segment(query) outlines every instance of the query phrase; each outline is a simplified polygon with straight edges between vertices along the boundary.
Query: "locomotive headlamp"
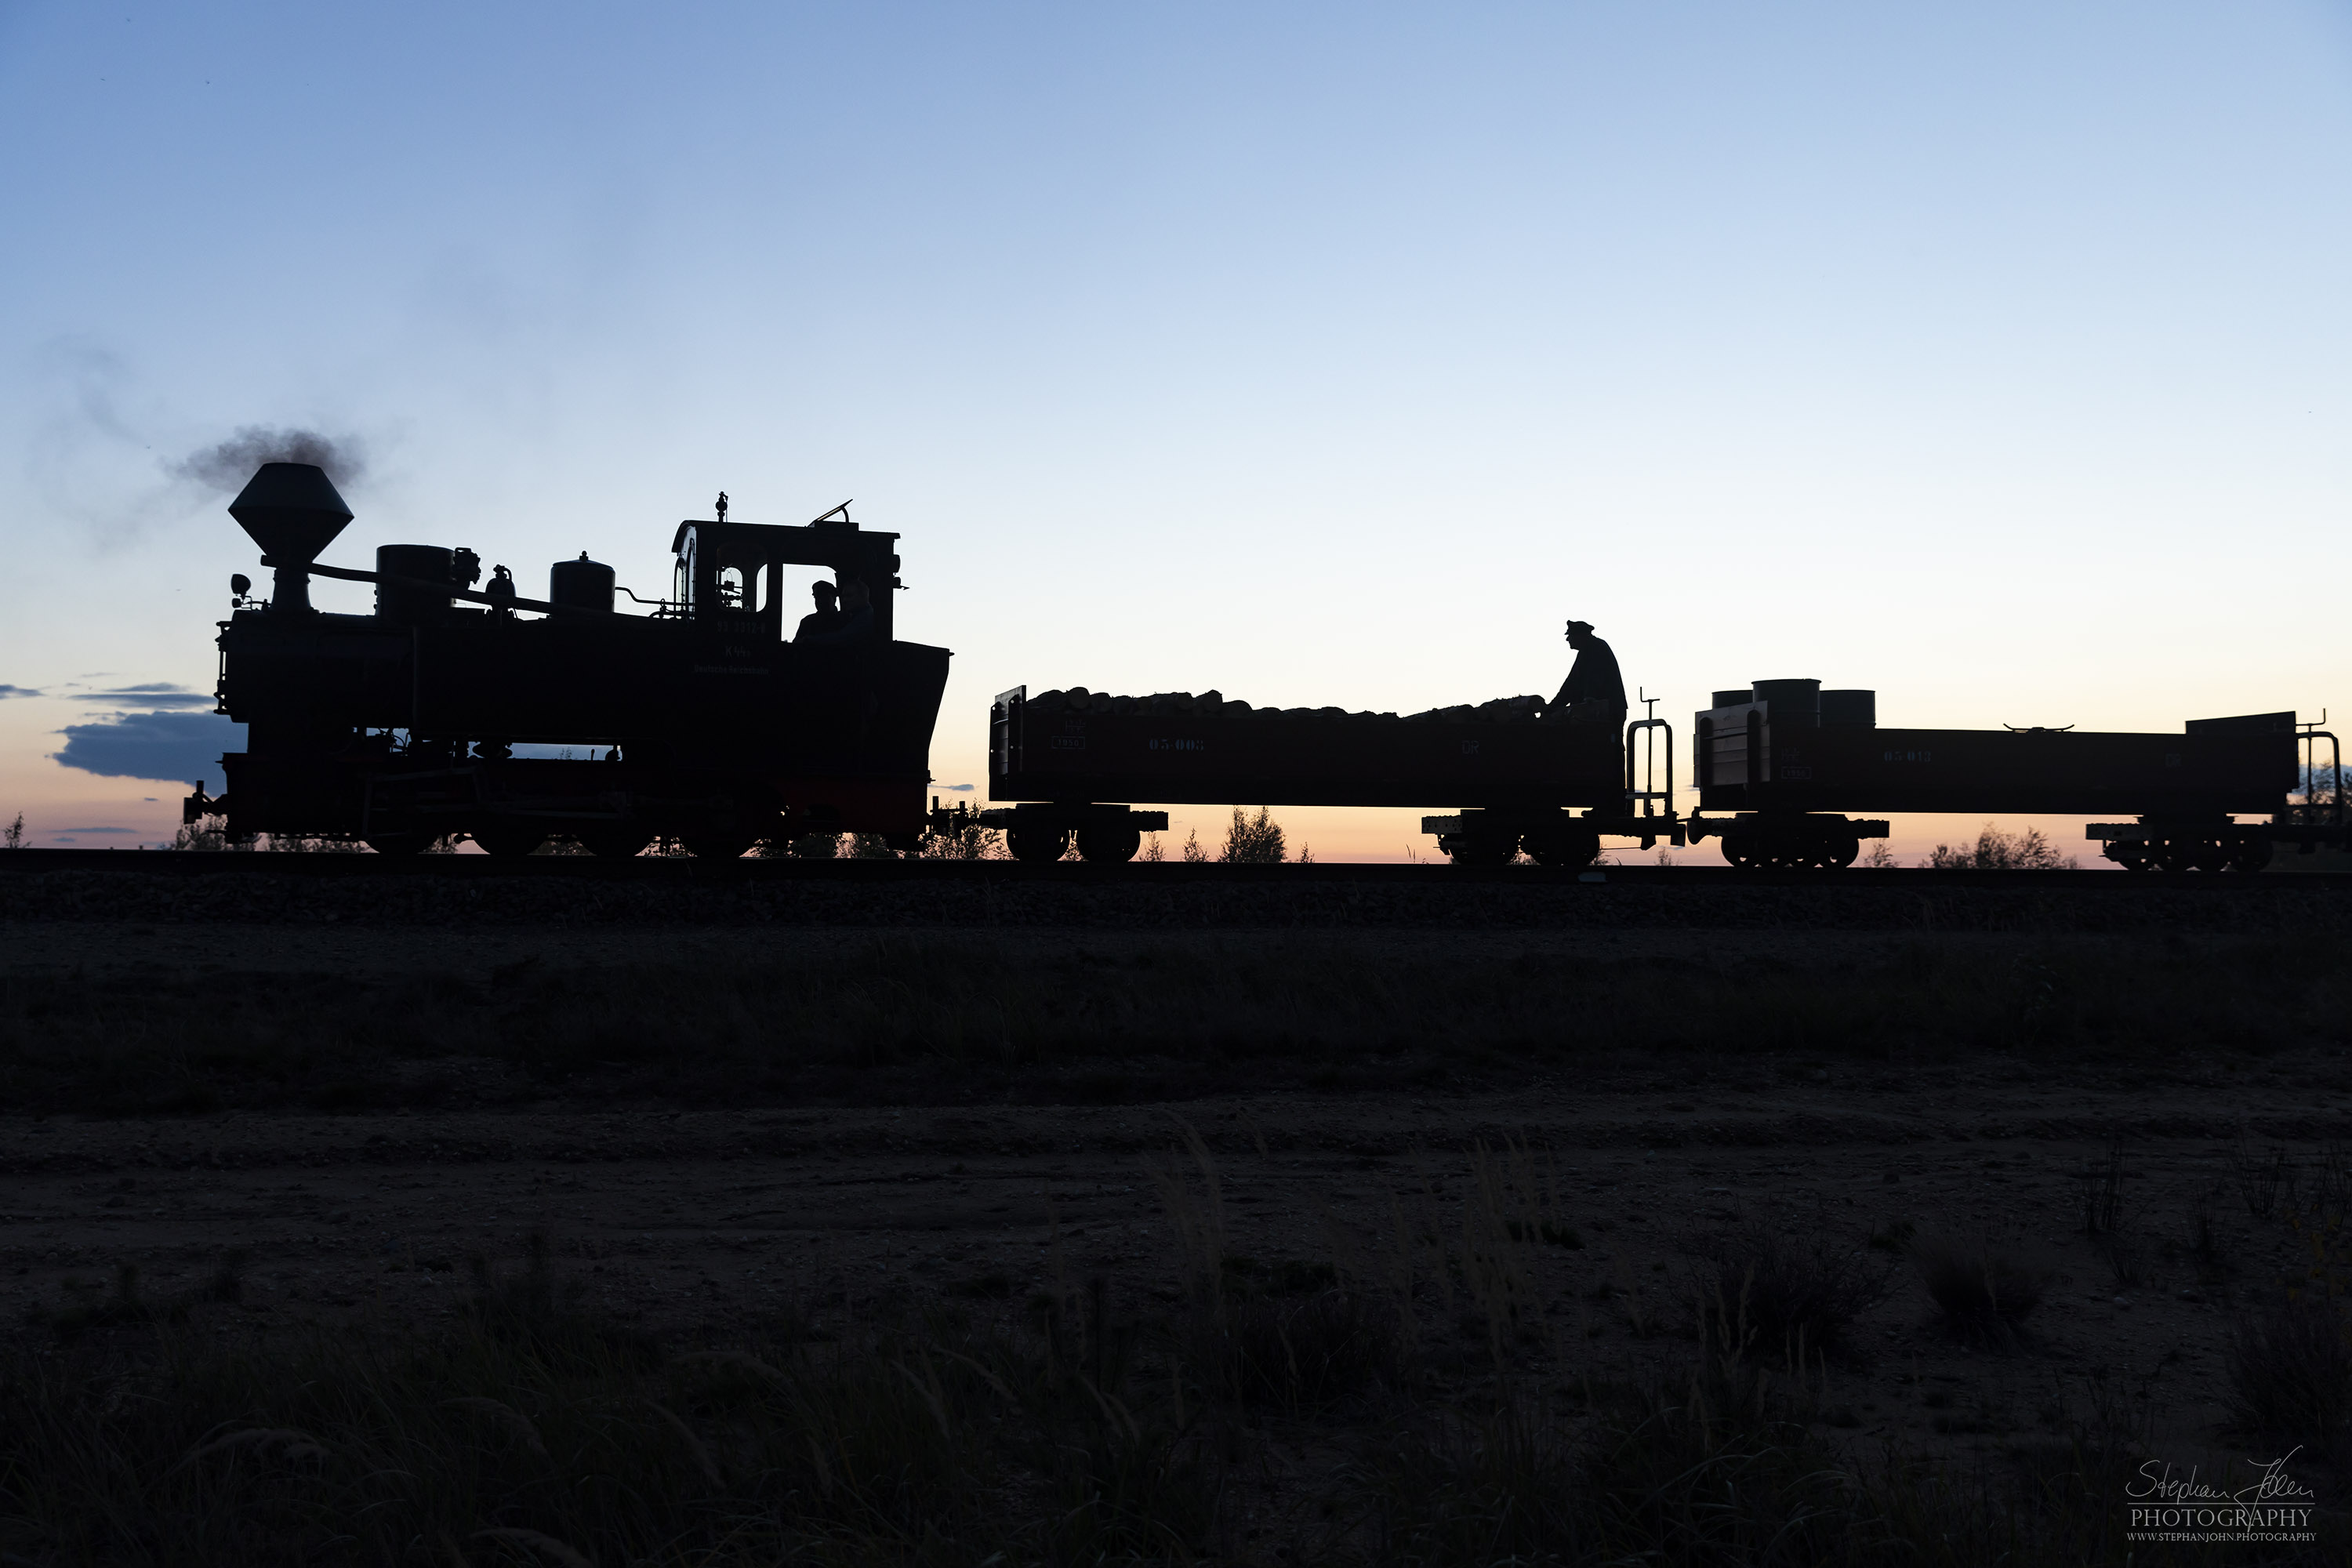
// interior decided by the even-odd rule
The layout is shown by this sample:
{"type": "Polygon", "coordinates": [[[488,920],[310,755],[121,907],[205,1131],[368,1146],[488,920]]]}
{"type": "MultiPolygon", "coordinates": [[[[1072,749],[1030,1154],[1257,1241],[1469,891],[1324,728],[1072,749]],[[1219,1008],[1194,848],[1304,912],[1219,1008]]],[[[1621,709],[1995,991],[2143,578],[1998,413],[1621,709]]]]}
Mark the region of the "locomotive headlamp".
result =
{"type": "Polygon", "coordinates": [[[232,574],[230,582],[233,596],[241,599],[250,593],[252,582],[245,574],[232,574]]]}

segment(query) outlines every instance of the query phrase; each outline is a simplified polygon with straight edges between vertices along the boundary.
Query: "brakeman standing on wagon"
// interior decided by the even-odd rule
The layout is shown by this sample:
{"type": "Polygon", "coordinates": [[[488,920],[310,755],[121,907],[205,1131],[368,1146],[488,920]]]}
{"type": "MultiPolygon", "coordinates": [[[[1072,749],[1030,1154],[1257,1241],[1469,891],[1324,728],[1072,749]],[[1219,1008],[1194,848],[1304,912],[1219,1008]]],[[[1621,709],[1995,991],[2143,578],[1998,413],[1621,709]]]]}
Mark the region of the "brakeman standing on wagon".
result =
{"type": "Polygon", "coordinates": [[[1578,655],[1559,690],[1547,709],[1546,718],[1579,723],[1606,723],[1613,727],[1623,725],[1629,709],[1615,656],[1607,643],[1594,636],[1591,625],[1579,619],[1567,622],[1565,638],[1578,655]]]}

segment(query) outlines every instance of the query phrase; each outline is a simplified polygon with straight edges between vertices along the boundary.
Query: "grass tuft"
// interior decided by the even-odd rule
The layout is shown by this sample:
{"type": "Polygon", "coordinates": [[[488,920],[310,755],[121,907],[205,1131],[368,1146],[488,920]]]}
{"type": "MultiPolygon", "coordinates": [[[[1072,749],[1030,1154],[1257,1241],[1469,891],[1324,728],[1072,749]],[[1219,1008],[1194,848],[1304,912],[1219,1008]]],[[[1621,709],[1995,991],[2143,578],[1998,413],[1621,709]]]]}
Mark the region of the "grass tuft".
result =
{"type": "Polygon", "coordinates": [[[1717,1239],[1703,1260],[1699,1287],[1702,1329],[1719,1331],[1726,1322],[1739,1322],[1759,1352],[1775,1359],[1851,1355],[1854,1349],[1852,1331],[1855,1320],[1885,1296],[1893,1268],[1868,1259],[1865,1252],[1833,1243],[1818,1232],[1801,1239],[1768,1226],[1717,1239]]]}
{"type": "Polygon", "coordinates": [[[2234,1322],[2226,1359],[2232,1420],[2242,1431],[2285,1444],[2302,1444],[2317,1454],[2343,1458],[2352,1431],[2352,1315],[2343,1300],[2311,1291],[2281,1293],[2242,1313],[2234,1322]]]}
{"type": "Polygon", "coordinates": [[[2048,1271],[1996,1247],[1989,1241],[1968,1245],[1948,1238],[1921,1244],[1914,1251],[1921,1280],[1949,1329],[1969,1337],[2002,1342],[2013,1340],[2047,1289],[2048,1271]]]}

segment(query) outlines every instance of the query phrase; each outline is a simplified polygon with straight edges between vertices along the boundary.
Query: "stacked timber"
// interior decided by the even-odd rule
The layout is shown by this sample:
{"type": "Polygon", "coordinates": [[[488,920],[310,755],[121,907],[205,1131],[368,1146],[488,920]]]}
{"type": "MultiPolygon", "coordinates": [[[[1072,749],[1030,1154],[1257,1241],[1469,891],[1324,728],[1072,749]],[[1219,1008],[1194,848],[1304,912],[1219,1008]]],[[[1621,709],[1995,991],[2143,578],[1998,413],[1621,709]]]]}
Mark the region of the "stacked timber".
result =
{"type": "Polygon", "coordinates": [[[1536,721],[1545,704],[1540,696],[1526,695],[1430,710],[1402,717],[1393,712],[1350,711],[1336,707],[1308,708],[1255,707],[1246,701],[1225,699],[1221,692],[1163,692],[1144,696],[1115,695],[1076,687],[1045,690],[1026,700],[1031,710],[1046,716],[1066,713],[1190,715],[1224,719],[1264,718],[1370,723],[1438,723],[1459,724],[1529,723],[1536,721]]]}

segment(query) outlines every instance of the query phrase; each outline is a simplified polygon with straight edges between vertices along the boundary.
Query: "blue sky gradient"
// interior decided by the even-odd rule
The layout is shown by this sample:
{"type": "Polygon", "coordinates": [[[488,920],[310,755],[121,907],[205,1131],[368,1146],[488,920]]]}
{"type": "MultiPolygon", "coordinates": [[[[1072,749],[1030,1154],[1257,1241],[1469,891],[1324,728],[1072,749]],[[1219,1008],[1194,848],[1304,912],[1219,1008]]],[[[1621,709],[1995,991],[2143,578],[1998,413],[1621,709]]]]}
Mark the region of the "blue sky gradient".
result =
{"type": "MultiPolygon", "coordinates": [[[[587,550],[656,593],[671,526],[726,488],[744,521],[801,521],[851,496],[862,521],[905,534],[901,634],[957,650],[934,767],[944,784],[978,777],[987,696],[1008,686],[1218,689],[1255,702],[1403,710],[1557,686],[1563,617],[1590,618],[1678,723],[1716,687],[1786,675],[1876,688],[1884,723],[2171,728],[2195,715],[2352,703],[2352,656],[2331,617],[2347,570],[2347,365],[2352,365],[2352,24],[2341,5],[1136,6],[0,5],[0,516],[14,564],[0,585],[0,681],[45,694],[0,703],[0,808],[54,824],[166,821],[158,806],[55,762],[66,725],[98,723],[137,684],[210,689],[213,624],[256,552],[182,463],[244,425],[307,425],[361,442],[369,461],[336,562],[395,540],[471,545],[537,592],[549,563],[587,550]]],[[[1410,813],[1316,819],[1318,854],[1400,852],[1410,813]]],[[[365,589],[320,584],[323,606],[359,608],[365,589]]]]}

